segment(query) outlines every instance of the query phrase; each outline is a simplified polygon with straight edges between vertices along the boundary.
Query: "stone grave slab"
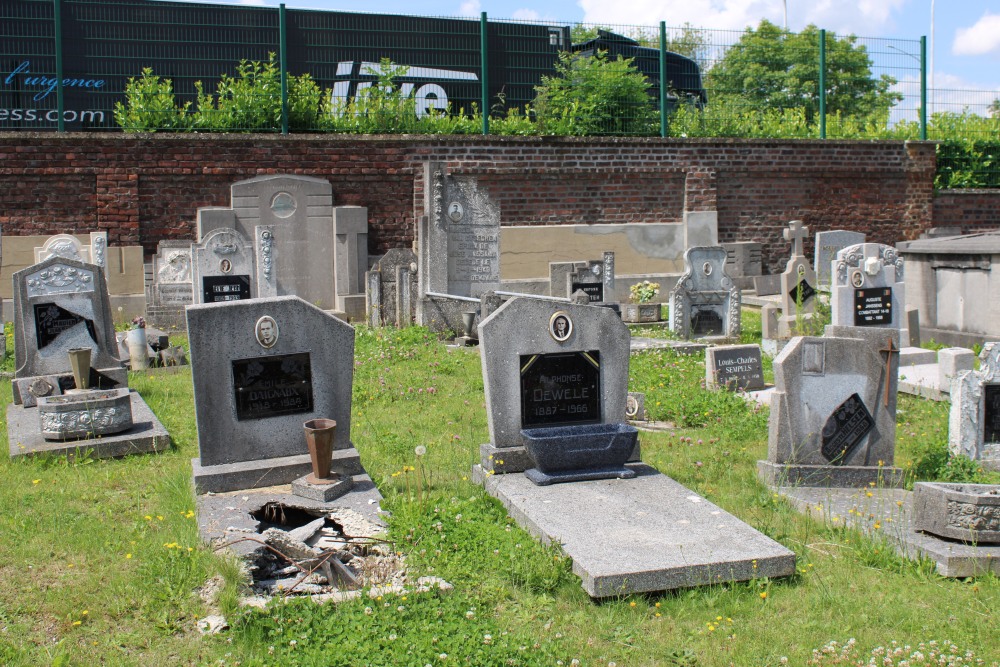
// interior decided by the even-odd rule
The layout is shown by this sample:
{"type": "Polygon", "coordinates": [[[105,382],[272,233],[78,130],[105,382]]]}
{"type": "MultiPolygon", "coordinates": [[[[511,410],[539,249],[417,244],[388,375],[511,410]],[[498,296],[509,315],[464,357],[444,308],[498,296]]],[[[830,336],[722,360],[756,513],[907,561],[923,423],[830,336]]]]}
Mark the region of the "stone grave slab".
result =
{"type": "Polygon", "coordinates": [[[133,426],[127,432],[88,439],[57,441],[49,441],[42,438],[39,412],[37,408],[28,409],[11,403],[7,409],[9,453],[11,457],[47,455],[75,458],[88,456],[95,459],[114,458],[135,454],[164,451],[170,448],[169,433],[138,394],[134,391],[129,394],[132,412],[133,426]]]}
{"type": "Polygon", "coordinates": [[[638,473],[634,479],[589,481],[538,487],[522,475],[485,475],[479,466],[475,474],[491,495],[499,499],[518,523],[545,543],[558,545],[573,561],[573,570],[582,580],[582,586],[591,597],[601,598],[747,580],[762,576],[777,577],[793,575],[795,563],[794,553],[668,477],[643,464],[629,464],[638,473]]]}
{"type": "Polygon", "coordinates": [[[765,388],[762,361],[762,351],[759,345],[730,345],[710,347],[706,350],[706,388],[711,389],[720,388],[743,391],[757,391],[765,388]]]}
{"type": "Polygon", "coordinates": [[[887,486],[899,486],[902,482],[902,470],[893,467],[894,457],[898,371],[897,352],[898,330],[828,326],[824,337],[795,337],[773,362],[775,387],[770,399],[768,460],[758,462],[758,472],[766,483],[772,486],[864,487],[872,483],[887,486]]]}
{"type": "Polygon", "coordinates": [[[861,327],[902,329],[906,326],[905,311],[905,289],[903,269],[903,260],[894,247],[881,244],[865,243],[844,248],[839,252],[832,268],[831,287],[831,323],[835,325],[861,327]]]}
{"type": "Polygon", "coordinates": [[[353,327],[295,296],[274,298],[190,306],[187,311],[188,329],[200,457],[193,461],[195,485],[198,493],[226,491],[287,483],[311,470],[302,423],[318,417],[336,420],[334,468],[352,475],[365,474],[350,439],[354,338],[353,327]]]}
{"type": "Polygon", "coordinates": [[[937,574],[945,577],[960,578],[977,576],[990,572],[1000,575],[1000,545],[970,545],[957,541],[944,539],[916,530],[913,523],[914,495],[911,491],[876,486],[867,489],[784,487],[777,489],[801,513],[811,515],[814,519],[839,527],[848,526],[873,537],[887,539],[902,556],[912,559],[928,558],[935,562],[937,574]]]}
{"type": "Polygon", "coordinates": [[[973,370],[975,357],[971,350],[957,347],[942,349],[936,352],[920,348],[904,348],[900,351],[899,391],[935,401],[949,401],[953,380],[960,372],[973,370]]]}
{"type": "Polygon", "coordinates": [[[725,271],[727,256],[725,248],[718,246],[700,246],[688,248],[684,254],[685,272],[678,280],[670,295],[670,330],[682,338],[718,337],[739,338],[741,326],[741,297],[739,289],[725,271]]]}
{"type": "Polygon", "coordinates": [[[829,286],[831,283],[831,264],[837,257],[837,253],[844,248],[865,243],[867,237],[863,233],[844,230],[818,231],[815,236],[815,246],[814,259],[818,285],[829,286]]]}

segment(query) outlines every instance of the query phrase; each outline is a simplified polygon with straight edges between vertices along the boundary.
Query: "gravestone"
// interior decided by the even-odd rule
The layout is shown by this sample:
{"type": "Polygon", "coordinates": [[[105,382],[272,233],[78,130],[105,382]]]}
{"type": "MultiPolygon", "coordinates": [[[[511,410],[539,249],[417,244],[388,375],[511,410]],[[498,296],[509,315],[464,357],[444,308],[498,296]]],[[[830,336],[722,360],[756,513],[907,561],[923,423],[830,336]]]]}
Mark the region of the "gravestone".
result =
{"type": "Polygon", "coordinates": [[[727,254],[726,267],[726,272],[740,290],[754,288],[755,278],[762,276],[762,244],[758,242],[732,242],[719,244],[725,249],[727,254]]]}
{"type": "Polygon", "coordinates": [[[565,297],[571,295],[579,290],[587,294],[590,303],[602,303],[607,300],[605,294],[604,268],[605,264],[603,260],[593,260],[576,267],[567,277],[567,283],[565,297]]]}
{"type": "Polygon", "coordinates": [[[253,246],[243,234],[231,228],[219,228],[210,232],[199,242],[192,245],[193,304],[246,300],[256,296],[257,281],[256,277],[253,246]]]}
{"type": "Polygon", "coordinates": [[[816,275],[804,254],[804,240],[808,235],[808,229],[798,220],[789,222],[788,228],[783,231],[784,238],[792,243],[792,253],[785,270],[781,275],[780,293],[782,314],[779,320],[779,334],[781,338],[787,338],[794,334],[800,322],[810,320],[813,316],[818,285],[816,275]]]}
{"type": "Polygon", "coordinates": [[[336,420],[334,467],[351,475],[364,474],[351,440],[351,410],[354,357],[354,330],[350,325],[295,296],[197,305],[187,308],[187,317],[200,457],[192,462],[197,493],[238,490],[288,483],[312,470],[303,431],[303,422],[320,418],[336,420]]]}
{"type": "Polygon", "coordinates": [[[771,486],[865,487],[872,483],[882,486],[899,486],[902,482],[902,470],[893,467],[898,373],[898,329],[870,330],[830,326],[823,337],[794,337],[775,359],[773,364],[775,388],[770,400],[768,460],[757,462],[760,476],[771,486]]]}
{"type": "Polygon", "coordinates": [[[815,251],[814,255],[815,269],[818,285],[827,286],[831,285],[831,263],[837,259],[837,255],[840,250],[856,245],[865,243],[867,237],[862,233],[844,230],[818,231],[815,236],[815,251]]]}
{"type": "Polygon", "coordinates": [[[146,318],[148,323],[161,328],[182,328],[185,324],[184,307],[194,303],[191,242],[187,241],[177,241],[168,240],[159,242],[152,263],[152,277],[147,296],[146,318]]]}
{"type": "Polygon", "coordinates": [[[757,345],[730,345],[710,347],[706,349],[706,388],[710,389],[723,388],[731,390],[754,391],[765,388],[763,372],[761,347],[757,345]]]}
{"type": "Polygon", "coordinates": [[[37,264],[51,257],[59,257],[96,265],[106,270],[107,264],[107,232],[90,232],[90,245],[84,245],[74,236],[67,234],[61,234],[50,237],[42,246],[34,249],[35,263],[37,264]]]}
{"type": "Polygon", "coordinates": [[[378,304],[379,325],[402,327],[412,325],[414,318],[414,309],[416,301],[417,279],[416,273],[417,257],[412,250],[405,248],[395,248],[390,250],[376,261],[368,275],[367,281],[371,288],[366,294],[369,313],[373,312],[372,306],[378,304]]]}
{"type": "Polygon", "coordinates": [[[436,163],[426,163],[424,172],[425,194],[425,217],[420,226],[419,250],[421,282],[421,295],[431,292],[477,298],[487,291],[499,288],[500,278],[499,265],[500,211],[487,192],[479,186],[474,178],[467,176],[453,176],[445,173],[443,165],[436,163]]]}
{"type": "Polygon", "coordinates": [[[95,459],[167,449],[170,437],[138,394],[128,392],[127,375],[118,357],[105,273],[97,266],[52,254],[40,263],[13,273],[15,323],[15,378],[12,386],[14,403],[8,406],[7,419],[9,450],[12,457],[43,453],[74,456],[85,450],[95,459]],[[74,378],[69,351],[89,349],[89,366],[84,371],[94,398],[110,398],[107,408],[100,400],[89,406],[74,378]],[[127,407],[131,414],[132,426],[123,426],[122,411],[127,407]],[[108,434],[98,437],[85,437],[103,431],[108,434]]]}
{"type": "Polygon", "coordinates": [[[741,323],[741,297],[739,289],[725,271],[727,252],[722,246],[698,246],[685,250],[685,272],[678,280],[670,295],[670,329],[682,338],[714,336],[739,338],[741,323]]]}
{"type": "Polygon", "coordinates": [[[365,300],[365,273],[368,268],[368,208],[359,206],[340,206],[333,208],[335,243],[335,273],[336,309],[346,313],[350,320],[360,320],[364,318],[365,300]]]}
{"type": "Polygon", "coordinates": [[[204,241],[210,233],[219,229],[230,228],[257,244],[258,226],[269,227],[272,235],[271,246],[275,260],[270,278],[273,283],[272,293],[276,295],[297,295],[323,309],[335,309],[334,274],[335,243],[332,186],[324,179],[296,175],[279,174],[261,176],[231,184],[231,208],[210,207],[198,209],[199,240],[204,241]]]}
{"type": "Polygon", "coordinates": [[[902,329],[905,325],[905,288],[903,280],[903,260],[892,246],[866,243],[848,247],[839,251],[834,265],[831,286],[831,321],[833,325],[847,326],[902,329]]]}
{"type": "Polygon", "coordinates": [[[951,384],[951,404],[949,420],[949,450],[954,455],[961,455],[980,462],[984,468],[1000,470],[1000,343],[990,342],[984,345],[980,355],[980,369],[959,372],[951,384]]]}
{"type": "Polygon", "coordinates": [[[573,571],[581,577],[583,588],[595,599],[637,592],[657,591],[766,576],[786,576],[794,572],[794,554],[653,468],[634,461],[623,466],[630,474],[616,478],[579,476],[576,480],[546,485],[533,468],[558,456],[586,458],[604,465],[603,453],[587,441],[593,434],[608,436],[606,450],[616,449],[615,439],[630,411],[627,400],[629,337],[625,324],[607,308],[515,297],[501,306],[478,326],[491,443],[481,447],[481,464],[474,467],[473,478],[502,503],[522,526],[545,541],[557,543],[573,561],[573,571]],[[567,431],[577,434],[567,449],[567,431]],[[555,450],[545,450],[550,436],[555,450]],[[620,538],[594,540],[595,535],[620,538]],[[528,456],[523,443],[532,448],[528,456]]]}

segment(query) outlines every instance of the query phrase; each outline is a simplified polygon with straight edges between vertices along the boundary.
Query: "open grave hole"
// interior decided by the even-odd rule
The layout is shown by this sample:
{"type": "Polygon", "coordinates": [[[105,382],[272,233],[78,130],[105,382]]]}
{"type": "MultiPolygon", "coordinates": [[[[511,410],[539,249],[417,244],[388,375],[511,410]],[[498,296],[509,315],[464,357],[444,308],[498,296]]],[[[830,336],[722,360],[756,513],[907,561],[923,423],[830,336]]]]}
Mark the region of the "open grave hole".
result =
{"type": "Polygon", "coordinates": [[[255,594],[268,595],[310,595],[348,591],[372,587],[403,587],[406,583],[405,561],[382,536],[383,528],[350,509],[338,508],[327,510],[275,502],[269,502],[248,514],[258,522],[256,529],[261,546],[246,556],[255,594]]]}

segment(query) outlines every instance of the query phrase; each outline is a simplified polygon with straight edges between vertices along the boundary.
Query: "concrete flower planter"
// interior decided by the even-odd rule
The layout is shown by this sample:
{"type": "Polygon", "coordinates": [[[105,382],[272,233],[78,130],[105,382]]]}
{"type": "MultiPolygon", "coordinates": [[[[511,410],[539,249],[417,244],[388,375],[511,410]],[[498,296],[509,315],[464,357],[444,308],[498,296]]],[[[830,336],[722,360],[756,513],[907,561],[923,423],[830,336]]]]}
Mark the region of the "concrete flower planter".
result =
{"type": "Polygon", "coordinates": [[[118,433],[129,429],[134,425],[128,388],[108,390],[96,390],[60,396],[42,397],[38,399],[39,423],[43,439],[59,441],[90,438],[118,433]]]}
{"type": "Polygon", "coordinates": [[[524,473],[536,484],[543,485],[566,481],[578,481],[590,479],[625,478],[634,477],[635,473],[624,466],[635,447],[638,432],[636,428],[624,423],[526,429],[521,430],[522,441],[535,466],[524,473]]]}
{"type": "Polygon", "coordinates": [[[635,323],[658,322],[661,318],[661,304],[657,303],[624,303],[621,307],[621,312],[622,320],[626,322],[635,323]]]}
{"type": "Polygon", "coordinates": [[[913,528],[941,537],[975,543],[1000,543],[1000,485],[932,483],[920,481],[914,485],[913,508],[913,528]]]}

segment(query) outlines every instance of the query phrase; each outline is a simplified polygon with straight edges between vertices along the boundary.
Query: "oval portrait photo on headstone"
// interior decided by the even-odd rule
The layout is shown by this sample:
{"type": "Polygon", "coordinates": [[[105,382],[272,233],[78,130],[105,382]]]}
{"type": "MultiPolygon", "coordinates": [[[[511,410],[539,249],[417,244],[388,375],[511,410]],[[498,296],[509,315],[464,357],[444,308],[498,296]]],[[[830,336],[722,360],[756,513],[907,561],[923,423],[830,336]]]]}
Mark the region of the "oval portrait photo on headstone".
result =
{"type": "Polygon", "coordinates": [[[270,349],[277,343],[279,333],[276,321],[271,317],[266,315],[259,318],[255,326],[255,334],[258,342],[263,348],[270,349]]]}
{"type": "Polygon", "coordinates": [[[568,340],[572,333],[573,329],[572,321],[569,316],[565,311],[557,311],[550,317],[549,329],[550,334],[555,341],[562,342],[568,340]]]}
{"type": "Polygon", "coordinates": [[[864,286],[865,282],[864,273],[859,269],[855,269],[851,274],[851,281],[852,285],[856,288],[860,288],[864,286]]]}
{"type": "Polygon", "coordinates": [[[448,207],[448,217],[454,222],[460,222],[464,216],[464,207],[457,201],[452,201],[448,207]]]}
{"type": "Polygon", "coordinates": [[[228,259],[222,259],[220,262],[220,271],[225,274],[229,274],[232,270],[232,262],[228,259]]]}

